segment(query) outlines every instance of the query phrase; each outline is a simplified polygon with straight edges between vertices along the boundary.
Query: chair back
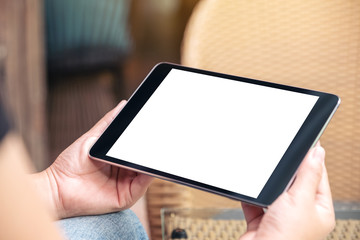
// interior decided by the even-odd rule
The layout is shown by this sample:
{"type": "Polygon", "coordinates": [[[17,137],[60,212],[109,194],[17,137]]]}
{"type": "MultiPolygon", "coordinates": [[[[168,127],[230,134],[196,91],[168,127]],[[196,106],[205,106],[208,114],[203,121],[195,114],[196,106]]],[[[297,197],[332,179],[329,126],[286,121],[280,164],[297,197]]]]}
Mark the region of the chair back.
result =
{"type": "Polygon", "coordinates": [[[275,0],[271,1],[263,0],[244,1],[238,0],[203,0],[197,6],[187,26],[183,42],[182,57],[182,64],[189,66],[199,68],[300,87],[333,93],[340,96],[342,102],[339,109],[330,123],[321,139],[322,144],[326,150],[326,164],[328,171],[334,200],[360,201],[360,2],[349,0],[317,0],[313,1],[305,0],[288,1],[284,0],[275,0]]]}

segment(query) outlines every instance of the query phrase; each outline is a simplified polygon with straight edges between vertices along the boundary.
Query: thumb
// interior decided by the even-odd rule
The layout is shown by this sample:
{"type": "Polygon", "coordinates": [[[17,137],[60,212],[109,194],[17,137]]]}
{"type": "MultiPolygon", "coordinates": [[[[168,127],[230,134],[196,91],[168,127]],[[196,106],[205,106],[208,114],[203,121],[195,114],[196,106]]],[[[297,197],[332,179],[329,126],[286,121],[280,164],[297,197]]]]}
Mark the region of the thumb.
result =
{"type": "Polygon", "coordinates": [[[126,104],[127,102],[126,100],[122,100],[116,107],[109,112],[92,127],[87,133],[88,136],[99,138],[100,136],[106,129],[126,104]]]}
{"type": "Polygon", "coordinates": [[[322,176],[323,170],[323,164],[325,156],[325,152],[323,148],[318,146],[310,150],[310,151],[305,158],[299,169],[295,180],[288,192],[294,195],[301,194],[305,196],[314,197],[316,193],[322,176]]]}

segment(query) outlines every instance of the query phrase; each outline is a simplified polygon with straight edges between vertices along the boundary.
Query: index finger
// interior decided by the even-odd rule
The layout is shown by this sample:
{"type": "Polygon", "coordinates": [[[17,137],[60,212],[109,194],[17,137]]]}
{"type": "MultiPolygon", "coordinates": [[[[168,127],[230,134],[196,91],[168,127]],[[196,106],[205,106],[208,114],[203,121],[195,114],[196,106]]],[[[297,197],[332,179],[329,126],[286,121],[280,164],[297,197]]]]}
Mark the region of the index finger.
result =
{"type": "Polygon", "coordinates": [[[326,169],[325,164],[323,164],[323,172],[322,177],[320,181],[316,197],[316,201],[317,201],[326,208],[333,207],[332,198],[332,196],[329,183],[328,178],[327,170],[326,169]]]}
{"type": "Polygon", "coordinates": [[[313,147],[307,155],[301,165],[298,171],[297,175],[293,184],[289,189],[288,193],[294,195],[301,194],[308,197],[315,198],[323,173],[323,164],[325,156],[325,150],[321,147],[313,147]]]}
{"type": "Polygon", "coordinates": [[[264,214],[264,210],[260,207],[259,207],[242,202],[242,207],[245,217],[245,218],[248,228],[249,231],[255,230],[258,226],[260,222],[262,217],[264,214]]]}

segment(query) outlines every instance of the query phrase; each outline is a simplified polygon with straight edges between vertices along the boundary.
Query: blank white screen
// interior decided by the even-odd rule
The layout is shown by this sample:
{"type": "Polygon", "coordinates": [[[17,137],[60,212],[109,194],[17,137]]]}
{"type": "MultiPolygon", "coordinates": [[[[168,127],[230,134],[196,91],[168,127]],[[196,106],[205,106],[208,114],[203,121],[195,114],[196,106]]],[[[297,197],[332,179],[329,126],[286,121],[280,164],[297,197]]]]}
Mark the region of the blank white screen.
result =
{"type": "Polygon", "coordinates": [[[180,70],[172,69],[138,114],[111,148],[106,155],[207,184],[252,197],[257,198],[267,181],[316,102],[319,97],[293,92],[195,73],[180,70]]]}

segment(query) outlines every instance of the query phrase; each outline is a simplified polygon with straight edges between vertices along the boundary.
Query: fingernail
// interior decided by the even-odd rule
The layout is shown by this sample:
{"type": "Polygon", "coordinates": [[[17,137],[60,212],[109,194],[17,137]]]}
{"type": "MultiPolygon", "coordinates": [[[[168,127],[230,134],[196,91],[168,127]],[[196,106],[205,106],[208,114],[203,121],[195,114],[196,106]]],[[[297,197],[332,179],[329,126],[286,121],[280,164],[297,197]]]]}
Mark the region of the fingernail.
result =
{"type": "Polygon", "coordinates": [[[323,148],[321,147],[315,147],[313,150],[312,157],[317,159],[322,162],[324,162],[325,154],[325,152],[323,148]]]}
{"type": "Polygon", "coordinates": [[[123,108],[126,104],[126,102],[127,101],[123,100],[119,102],[115,108],[116,110],[117,108],[117,112],[118,111],[123,108]]]}
{"type": "Polygon", "coordinates": [[[121,100],[118,105],[119,106],[123,106],[127,103],[126,102],[125,100],[121,100]]]}

